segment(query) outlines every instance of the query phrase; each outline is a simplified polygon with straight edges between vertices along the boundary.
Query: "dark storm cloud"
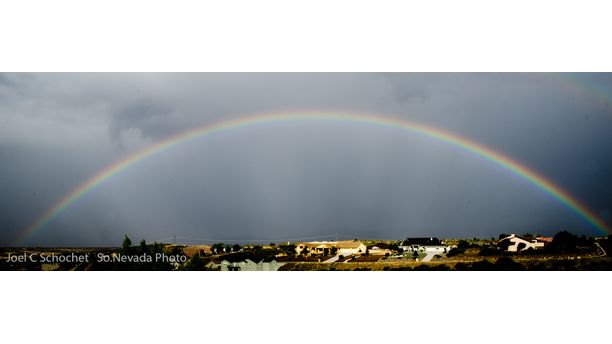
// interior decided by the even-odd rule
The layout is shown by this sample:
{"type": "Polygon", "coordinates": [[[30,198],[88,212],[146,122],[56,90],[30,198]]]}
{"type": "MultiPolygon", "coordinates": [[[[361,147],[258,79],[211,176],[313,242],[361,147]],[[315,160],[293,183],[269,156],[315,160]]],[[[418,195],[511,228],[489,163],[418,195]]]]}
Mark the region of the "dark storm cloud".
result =
{"type": "MultiPolygon", "coordinates": [[[[609,153],[612,143],[612,113],[605,97],[612,93],[610,74],[555,76],[539,74],[428,74],[313,73],[107,74],[0,74],[0,244],[11,244],[21,231],[57,200],[102,168],[139,148],[192,127],[249,114],[322,109],[384,114],[420,121],[461,134],[507,154],[549,177],[606,218],[612,209],[612,158],[609,153]]],[[[76,202],[33,237],[30,243],[53,245],[116,245],[125,232],[136,239],[156,240],[171,236],[208,239],[256,240],[337,234],[382,238],[400,238],[405,235],[472,236],[495,236],[500,232],[552,232],[563,228],[582,233],[595,232],[561,204],[508,171],[454,147],[397,130],[353,123],[295,123],[236,129],[177,146],[122,172],[76,202]]]]}

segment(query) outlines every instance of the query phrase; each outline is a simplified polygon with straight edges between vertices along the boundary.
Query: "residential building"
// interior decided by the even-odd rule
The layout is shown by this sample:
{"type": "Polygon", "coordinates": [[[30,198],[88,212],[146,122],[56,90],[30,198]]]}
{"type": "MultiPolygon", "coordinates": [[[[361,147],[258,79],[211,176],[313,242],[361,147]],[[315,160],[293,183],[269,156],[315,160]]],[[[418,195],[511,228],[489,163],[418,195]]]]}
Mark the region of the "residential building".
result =
{"type": "Polygon", "coordinates": [[[540,236],[536,238],[539,241],[544,243],[545,244],[549,244],[553,242],[553,237],[546,237],[540,236]]]}
{"type": "Polygon", "coordinates": [[[362,242],[358,241],[339,241],[336,246],[338,250],[336,254],[346,256],[357,254],[364,254],[367,252],[367,248],[362,242]]]}
{"type": "Polygon", "coordinates": [[[217,265],[221,271],[277,271],[281,265],[276,260],[266,261],[262,260],[257,263],[249,259],[245,259],[244,261],[236,262],[230,262],[226,260],[221,261],[221,263],[217,265]]]}
{"type": "Polygon", "coordinates": [[[329,255],[333,253],[337,245],[337,242],[327,241],[316,241],[314,242],[308,242],[300,243],[296,244],[295,250],[297,254],[301,254],[304,252],[305,248],[309,255],[329,255]]]}
{"type": "Polygon", "coordinates": [[[512,234],[498,241],[498,246],[506,247],[505,250],[509,252],[514,252],[523,251],[529,249],[536,249],[541,248],[545,246],[545,241],[541,241],[537,239],[527,238],[512,234]]]}
{"type": "Polygon", "coordinates": [[[448,245],[444,244],[439,238],[431,237],[427,238],[421,237],[419,238],[407,238],[402,241],[399,246],[403,251],[416,252],[437,252],[441,253],[446,252],[450,249],[448,245]]]}
{"type": "Polygon", "coordinates": [[[334,255],[332,254],[347,256],[357,254],[363,254],[367,252],[367,247],[360,241],[323,241],[319,242],[308,242],[296,244],[295,250],[297,254],[302,254],[306,251],[308,255],[334,255]]]}

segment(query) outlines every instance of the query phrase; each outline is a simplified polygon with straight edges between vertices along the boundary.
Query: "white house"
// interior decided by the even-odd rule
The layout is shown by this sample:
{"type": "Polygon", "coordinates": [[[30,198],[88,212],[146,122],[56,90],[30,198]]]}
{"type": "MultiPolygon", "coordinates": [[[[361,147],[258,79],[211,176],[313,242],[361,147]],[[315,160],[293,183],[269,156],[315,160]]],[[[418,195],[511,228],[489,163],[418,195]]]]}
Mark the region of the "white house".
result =
{"type": "Polygon", "coordinates": [[[450,248],[440,240],[434,237],[428,238],[407,238],[402,241],[399,246],[402,250],[412,252],[435,252],[442,253],[447,252],[450,248]]]}
{"type": "Polygon", "coordinates": [[[276,260],[266,261],[263,260],[257,263],[249,259],[245,259],[244,261],[236,262],[230,262],[226,260],[221,261],[221,263],[217,265],[221,271],[277,271],[281,265],[276,260]]]}
{"type": "Polygon", "coordinates": [[[541,241],[537,239],[530,239],[518,236],[512,234],[498,241],[498,246],[500,243],[505,244],[506,241],[508,245],[505,251],[512,252],[523,251],[529,249],[536,249],[544,247],[545,242],[541,241]],[[522,247],[519,249],[519,245],[522,247]]]}

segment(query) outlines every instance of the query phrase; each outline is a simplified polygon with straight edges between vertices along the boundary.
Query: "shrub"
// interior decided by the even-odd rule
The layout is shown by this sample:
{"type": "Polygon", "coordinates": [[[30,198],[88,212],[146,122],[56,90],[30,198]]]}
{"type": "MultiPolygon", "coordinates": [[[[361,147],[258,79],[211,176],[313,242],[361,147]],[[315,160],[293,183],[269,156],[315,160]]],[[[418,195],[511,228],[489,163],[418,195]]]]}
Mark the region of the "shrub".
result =
{"type": "Polygon", "coordinates": [[[512,258],[506,257],[502,257],[498,258],[495,264],[496,268],[500,270],[509,271],[524,270],[523,266],[519,263],[515,262],[512,258]]]}
{"type": "Polygon", "coordinates": [[[489,271],[496,270],[495,268],[495,264],[492,263],[486,260],[482,260],[472,264],[472,270],[479,271],[489,271]]]}
{"type": "Polygon", "coordinates": [[[458,249],[466,249],[470,247],[470,245],[467,241],[463,240],[460,240],[457,246],[458,249]]]}
{"type": "Polygon", "coordinates": [[[455,270],[460,271],[465,271],[469,270],[469,265],[465,263],[460,263],[462,262],[455,264],[455,270]]]}
{"type": "Polygon", "coordinates": [[[453,249],[452,249],[447,253],[447,257],[452,257],[465,253],[465,249],[455,248],[453,249]]]}
{"type": "Polygon", "coordinates": [[[484,247],[479,251],[479,255],[482,256],[492,256],[497,254],[498,253],[496,249],[489,247],[484,247]]]}

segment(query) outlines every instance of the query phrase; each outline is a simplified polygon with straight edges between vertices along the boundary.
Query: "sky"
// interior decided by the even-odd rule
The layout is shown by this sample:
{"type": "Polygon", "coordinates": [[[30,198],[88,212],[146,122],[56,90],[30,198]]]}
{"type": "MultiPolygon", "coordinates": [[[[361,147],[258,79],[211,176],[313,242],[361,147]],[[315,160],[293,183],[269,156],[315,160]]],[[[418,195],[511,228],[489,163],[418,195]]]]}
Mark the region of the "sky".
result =
{"type": "MultiPolygon", "coordinates": [[[[612,74],[425,73],[0,73],[0,246],[15,245],[23,232],[57,201],[110,164],[159,141],[195,127],[256,114],[305,112],[360,113],[407,119],[455,133],[511,157],[554,182],[610,224],[612,208],[612,114],[612,74]]],[[[47,246],[117,246],[126,234],[134,241],[199,242],[261,242],[310,239],[363,238],[398,240],[408,236],[453,238],[464,237],[496,237],[501,233],[537,233],[549,236],[563,229],[588,236],[602,234],[554,198],[504,168],[451,145],[393,128],[346,121],[293,121],[235,128],[176,145],[132,166],[94,188],[65,209],[20,244],[47,246]]]]}

